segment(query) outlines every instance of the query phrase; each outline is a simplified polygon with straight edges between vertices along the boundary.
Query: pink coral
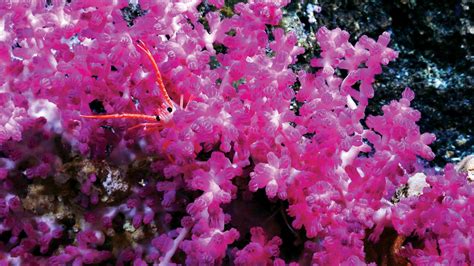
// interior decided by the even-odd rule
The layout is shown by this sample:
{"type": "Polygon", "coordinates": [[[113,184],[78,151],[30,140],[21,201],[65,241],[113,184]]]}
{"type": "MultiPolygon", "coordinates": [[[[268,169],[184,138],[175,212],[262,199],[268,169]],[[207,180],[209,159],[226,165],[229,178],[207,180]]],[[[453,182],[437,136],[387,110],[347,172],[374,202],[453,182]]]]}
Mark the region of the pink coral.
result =
{"type": "Polygon", "coordinates": [[[416,236],[423,244],[422,248],[407,240],[400,255],[415,263],[461,264],[473,260],[473,221],[470,209],[474,202],[471,185],[449,165],[442,175],[424,169],[418,158],[429,160],[435,157],[429,146],[435,139],[433,134],[421,133],[417,123],[421,114],[410,106],[415,94],[407,87],[399,100],[384,106],[382,115],[366,117],[366,109],[374,94],[375,77],[399,54],[389,47],[390,33],[384,32],[375,40],[363,35],[352,45],[347,31],[322,27],[315,34],[321,52],[310,61],[316,73],[301,70],[295,74],[293,63],[306,51],[297,45],[296,33],[285,31],[278,26],[289,1],[252,0],[234,5],[234,16],[226,17],[218,11],[226,5],[225,1],[139,1],[65,1],[3,1],[0,5],[0,109],[0,234],[7,239],[0,247],[0,262],[16,264],[82,264],[115,262],[119,265],[176,264],[202,265],[227,263],[230,258],[238,265],[285,265],[284,243],[288,240],[278,237],[286,230],[306,244],[301,264],[364,265],[367,242],[378,242],[386,228],[393,227],[399,237],[416,236]],[[26,191],[31,184],[65,189],[67,193],[56,195],[54,204],[74,206],[74,230],[48,208],[42,215],[24,207],[26,191]],[[247,212],[236,213],[233,204],[261,197],[260,190],[270,206],[279,206],[268,221],[279,215],[284,222],[262,229],[266,222],[251,218],[244,229],[232,222],[247,212]],[[99,166],[84,165],[81,174],[70,172],[80,155],[105,160],[121,166],[146,161],[139,171],[127,171],[126,177],[119,182],[101,172],[99,166]],[[391,201],[393,194],[415,174],[427,171],[427,186],[419,197],[403,198],[397,204],[391,201]],[[115,197],[111,191],[118,186],[126,187],[124,195],[115,197]],[[114,243],[116,238],[128,241],[125,246],[114,243]],[[250,228],[250,239],[246,239],[245,228],[250,228]],[[108,243],[117,244],[108,251],[108,243]]]}
{"type": "Polygon", "coordinates": [[[27,121],[28,117],[26,106],[19,105],[18,101],[14,95],[7,93],[0,93],[0,102],[4,103],[3,107],[0,114],[0,144],[8,140],[12,140],[17,141],[21,140],[22,136],[22,132],[24,128],[23,124],[27,121]]]}
{"type": "Polygon", "coordinates": [[[276,236],[271,239],[267,241],[264,231],[261,227],[255,227],[251,229],[251,242],[241,250],[237,251],[235,255],[236,256],[235,261],[235,265],[266,265],[270,264],[273,260],[279,256],[279,247],[283,241],[278,237],[276,236]]]}

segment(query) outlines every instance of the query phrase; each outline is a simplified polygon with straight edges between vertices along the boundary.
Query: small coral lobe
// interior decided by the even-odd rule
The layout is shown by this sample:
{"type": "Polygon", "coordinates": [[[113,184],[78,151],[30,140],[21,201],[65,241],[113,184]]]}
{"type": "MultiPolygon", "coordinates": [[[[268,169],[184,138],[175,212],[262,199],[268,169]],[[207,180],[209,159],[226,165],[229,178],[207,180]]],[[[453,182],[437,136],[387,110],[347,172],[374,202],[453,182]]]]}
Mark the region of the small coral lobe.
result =
{"type": "Polygon", "coordinates": [[[285,26],[291,8],[284,9],[289,0],[262,1],[258,0],[156,1],[119,1],[114,5],[92,0],[65,2],[44,0],[30,12],[27,1],[6,1],[0,10],[8,15],[0,23],[5,23],[4,45],[0,43],[0,89],[0,102],[5,103],[0,113],[0,166],[0,260],[11,264],[78,265],[244,265],[361,265],[372,262],[382,265],[423,265],[436,260],[458,265],[472,262],[472,212],[466,211],[473,202],[473,194],[464,177],[448,167],[430,172],[419,160],[433,158],[428,145],[435,139],[417,125],[421,115],[410,106],[415,94],[408,88],[399,100],[383,100],[381,112],[367,113],[380,82],[378,76],[397,55],[388,33],[388,25],[375,30],[367,19],[353,37],[333,24],[316,30],[325,15],[350,5],[333,1],[321,14],[316,14],[308,1],[291,1],[290,5],[299,6],[295,31],[285,26]],[[406,195],[404,184],[417,170],[426,174],[429,185],[417,196],[406,195]],[[70,147],[52,139],[54,134],[61,134],[70,147]],[[304,17],[309,13],[318,18],[317,25],[304,17]],[[120,113],[104,115],[108,111],[120,113]]]}

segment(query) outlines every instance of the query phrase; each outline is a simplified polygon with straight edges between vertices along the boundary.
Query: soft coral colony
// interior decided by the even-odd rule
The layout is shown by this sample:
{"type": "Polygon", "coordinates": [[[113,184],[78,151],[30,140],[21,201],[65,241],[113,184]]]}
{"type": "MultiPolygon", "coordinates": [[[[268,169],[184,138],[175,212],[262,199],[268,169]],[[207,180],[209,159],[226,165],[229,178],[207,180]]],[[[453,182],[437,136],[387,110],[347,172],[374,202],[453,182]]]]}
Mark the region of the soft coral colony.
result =
{"type": "Polygon", "coordinates": [[[385,32],[375,40],[364,36],[351,45],[348,32],[321,27],[315,36],[322,52],[310,62],[315,73],[304,71],[295,72],[291,67],[305,50],[297,46],[297,36],[278,27],[283,8],[289,1],[252,0],[234,5],[232,17],[223,15],[224,1],[139,1],[140,6],[123,1],[24,1],[14,0],[0,3],[0,181],[0,260],[3,264],[30,265],[49,263],[53,265],[104,263],[123,265],[169,264],[212,265],[232,262],[237,265],[283,265],[287,264],[358,265],[370,263],[367,246],[377,246],[384,231],[391,227],[403,241],[390,257],[378,261],[396,260],[418,264],[470,264],[474,258],[474,196],[471,185],[449,165],[441,174],[422,167],[419,158],[432,159],[434,155],[428,145],[435,140],[432,134],[421,134],[417,124],[421,114],[409,106],[415,95],[408,87],[400,99],[384,106],[380,116],[366,116],[366,108],[374,93],[373,83],[382,68],[397,57],[397,52],[387,47],[391,36],[385,32]],[[304,250],[283,254],[280,250],[286,239],[258,223],[238,227],[234,221],[251,213],[232,208],[234,202],[255,200],[254,194],[263,189],[270,202],[282,202],[292,231],[304,234],[304,250]],[[86,166],[72,174],[65,170],[75,161],[58,147],[58,135],[84,157],[116,164],[133,161],[145,155],[150,163],[130,181],[115,178],[120,170],[108,168],[105,175],[98,165],[84,158],[86,166]],[[394,203],[392,196],[411,176],[425,171],[427,185],[419,196],[409,196],[394,203]],[[31,207],[32,196],[50,197],[51,202],[38,201],[31,207]],[[47,195],[52,186],[64,192],[47,195]],[[59,209],[70,208],[67,220],[59,209]],[[132,12],[139,17],[124,20],[132,12]],[[44,191],[35,191],[42,183],[44,191]]]}

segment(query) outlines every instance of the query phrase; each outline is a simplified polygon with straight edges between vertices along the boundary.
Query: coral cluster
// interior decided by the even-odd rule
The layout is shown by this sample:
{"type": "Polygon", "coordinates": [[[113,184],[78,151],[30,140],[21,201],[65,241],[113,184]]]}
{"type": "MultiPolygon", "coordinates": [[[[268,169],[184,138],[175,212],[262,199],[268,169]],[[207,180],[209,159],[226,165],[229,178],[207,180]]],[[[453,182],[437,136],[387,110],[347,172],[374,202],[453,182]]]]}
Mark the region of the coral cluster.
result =
{"type": "Polygon", "coordinates": [[[435,157],[428,145],[436,139],[430,133],[421,133],[417,124],[421,114],[409,106],[415,94],[407,87],[401,99],[383,107],[381,116],[366,116],[366,108],[374,93],[375,77],[398,53],[387,47],[391,36],[386,31],[375,40],[363,35],[354,45],[346,31],[321,27],[316,35],[321,52],[311,62],[314,72],[294,72],[292,66],[303,52],[294,34],[279,28],[283,8],[289,1],[252,0],[234,5],[231,14],[223,1],[140,1],[140,5],[123,1],[16,1],[0,2],[0,135],[0,260],[5,263],[30,264],[75,265],[97,263],[124,265],[168,264],[209,265],[232,263],[239,265],[332,264],[357,265],[374,262],[368,255],[369,242],[376,246],[385,230],[394,229],[402,241],[394,256],[419,264],[438,262],[442,264],[470,263],[474,258],[473,190],[467,179],[449,166],[441,174],[424,168],[421,158],[429,160],[435,157]],[[294,244],[278,234],[284,229],[267,227],[264,221],[273,217],[258,218],[254,210],[259,191],[264,191],[268,206],[280,204],[286,227],[303,238],[304,246],[298,255],[280,252],[280,246],[294,244]],[[425,172],[427,185],[419,195],[391,200],[398,189],[419,172],[425,172]],[[141,44],[149,46],[151,58],[144,53],[141,44]],[[157,78],[154,59],[161,73],[157,78]]]}

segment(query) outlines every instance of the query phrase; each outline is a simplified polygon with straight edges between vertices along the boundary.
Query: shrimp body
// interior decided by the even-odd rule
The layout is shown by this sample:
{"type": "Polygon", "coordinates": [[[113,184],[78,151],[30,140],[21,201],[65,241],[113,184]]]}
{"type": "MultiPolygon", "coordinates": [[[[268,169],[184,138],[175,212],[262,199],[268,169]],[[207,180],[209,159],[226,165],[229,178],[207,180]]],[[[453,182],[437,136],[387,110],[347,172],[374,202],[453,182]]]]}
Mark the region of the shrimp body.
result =
{"type": "Polygon", "coordinates": [[[178,109],[183,110],[183,95],[181,95],[179,105],[174,102],[169,96],[164,84],[161,73],[155,60],[152,54],[144,42],[138,39],[137,47],[143,51],[152,64],[155,74],[155,81],[160,91],[163,98],[163,102],[159,108],[157,108],[155,115],[151,115],[131,113],[96,115],[81,115],[81,117],[93,119],[135,119],[148,121],[132,126],[127,130],[131,130],[139,128],[143,128],[146,130],[151,128],[160,130],[166,127],[171,122],[173,115],[178,109]]]}

